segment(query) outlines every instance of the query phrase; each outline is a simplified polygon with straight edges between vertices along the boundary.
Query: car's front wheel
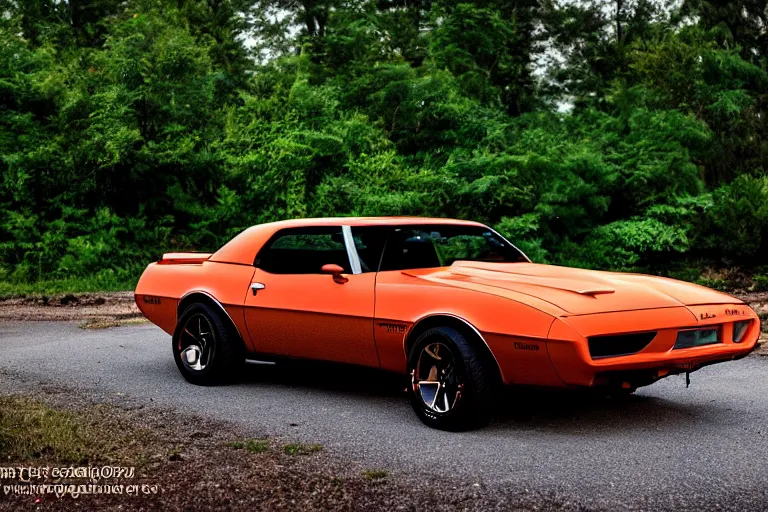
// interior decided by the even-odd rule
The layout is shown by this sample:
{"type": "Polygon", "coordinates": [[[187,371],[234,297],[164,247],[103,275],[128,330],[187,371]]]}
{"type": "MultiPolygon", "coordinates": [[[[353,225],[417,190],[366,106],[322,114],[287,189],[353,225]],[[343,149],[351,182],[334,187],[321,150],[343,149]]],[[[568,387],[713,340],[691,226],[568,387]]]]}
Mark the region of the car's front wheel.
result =
{"type": "Polygon", "coordinates": [[[231,381],[239,375],[244,363],[244,356],[240,339],[228,319],[218,311],[206,304],[194,303],[185,309],[180,317],[172,338],[172,345],[175,362],[181,373],[188,382],[199,385],[212,385],[231,381]]]}
{"type": "Polygon", "coordinates": [[[418,337],[411,348],[408,360],[408,368],[411,379],[409,390],[411,405],[422,422],[431,427],[443,430],[458,431],[480,426],[487,422],[490,417],[492,396],[495,384],[495,371],[487,354],[480,350],[460,331],[451,327],[436,327],[427,330],[418,337]]]}

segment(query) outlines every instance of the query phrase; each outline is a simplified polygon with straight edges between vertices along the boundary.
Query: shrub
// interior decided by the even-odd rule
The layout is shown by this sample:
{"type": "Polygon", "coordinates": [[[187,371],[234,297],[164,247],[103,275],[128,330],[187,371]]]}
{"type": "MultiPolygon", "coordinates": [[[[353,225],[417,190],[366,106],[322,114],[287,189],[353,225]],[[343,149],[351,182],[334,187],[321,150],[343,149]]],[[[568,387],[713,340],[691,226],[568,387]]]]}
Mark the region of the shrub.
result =
{"type": "Polygon", "coordinates": [[[764,261],[765,255],[768,250],[768,177],[756,177],[741,175],[731,183],[716,190],[713,195],[714,203],[708,215],[712,230],[707,237],[707,244],[724,258],[744,264],[756,264],[764,261]]]}

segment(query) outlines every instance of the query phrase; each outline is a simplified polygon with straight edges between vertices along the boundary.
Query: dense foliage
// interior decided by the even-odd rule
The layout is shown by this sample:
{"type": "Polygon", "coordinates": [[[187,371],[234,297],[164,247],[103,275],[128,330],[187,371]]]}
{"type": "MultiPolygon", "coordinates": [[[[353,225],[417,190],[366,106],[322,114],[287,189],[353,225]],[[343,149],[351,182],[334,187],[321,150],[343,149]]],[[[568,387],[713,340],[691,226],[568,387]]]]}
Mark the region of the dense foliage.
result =
{"type": "Polygon", "coordinates": [[[686,1],[674,9],[653,0],[579,1],[497,0],[0,0],[0,281],[25,282],[83,276],[106,283],[129,283],[147,262],[169,250],[211,250],[250,224],[293,217],[344,215],[428,215],[478,219],[499,228],[536,261],[614,269],[646,269],[697,278],[702,266],[759,268],[768,252],[768,42],[766,1],[686,1]]]}

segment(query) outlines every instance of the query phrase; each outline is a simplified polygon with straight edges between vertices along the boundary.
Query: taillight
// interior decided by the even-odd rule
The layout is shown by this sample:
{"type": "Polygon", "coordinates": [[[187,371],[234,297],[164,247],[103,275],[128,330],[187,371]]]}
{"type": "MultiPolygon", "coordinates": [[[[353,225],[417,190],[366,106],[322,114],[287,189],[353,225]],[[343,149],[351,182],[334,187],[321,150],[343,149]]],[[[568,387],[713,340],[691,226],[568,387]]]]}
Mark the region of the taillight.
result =
{"type": "Polygon", "coordinates": [[[733,323],[733,328],[732,341],[735,343],[740,343],[743,339],[746,333],[751,322],[751,320],[745,320],[743,321],[738,321],[733,323]]]}

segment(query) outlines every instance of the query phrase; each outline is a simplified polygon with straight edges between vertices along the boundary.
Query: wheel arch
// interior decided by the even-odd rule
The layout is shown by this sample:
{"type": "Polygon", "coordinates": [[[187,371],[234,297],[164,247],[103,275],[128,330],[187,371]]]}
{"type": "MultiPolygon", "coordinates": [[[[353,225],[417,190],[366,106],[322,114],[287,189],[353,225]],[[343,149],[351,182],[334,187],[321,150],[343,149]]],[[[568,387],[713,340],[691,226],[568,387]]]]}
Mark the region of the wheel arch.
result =
{"type": "Polygon", "coordinates": [[[404,341],[404,348],[406,360],[409,357],[410,351],[413,345],[420,335],[429,329],[435,327],[446,326],[454,328],[466,336],[469,341],[477,346],[489,359],[496,371],[495,376],[499,383],[503,382],[503,377],[499,363],[482,334],[474,325],[465,319],[456,315],[448,313],[435,313],[422,318],[416,321],[408,332],[404,341]]]}
{"type": "Polygon", "coordinates": [[[203,303],[208,305],[223,312],[228,322],[234,329],[244,346],[245,341],[236,324],[222,304],[212,295],[206,291],[196,290],[185,293],[181,298],[177,307],[176,316],[176,324],[185,310],[185,309],[194,303],[203,303]]]}

